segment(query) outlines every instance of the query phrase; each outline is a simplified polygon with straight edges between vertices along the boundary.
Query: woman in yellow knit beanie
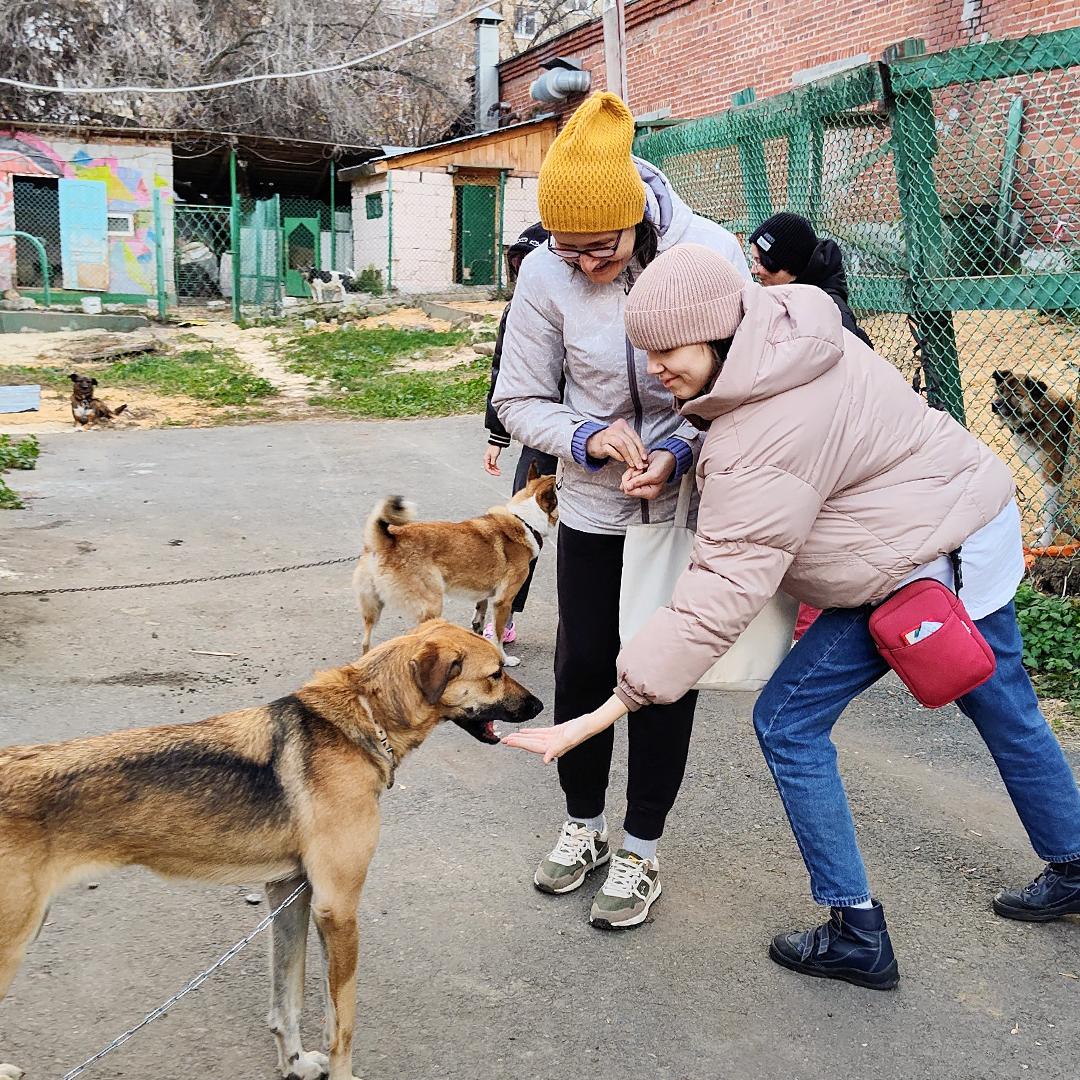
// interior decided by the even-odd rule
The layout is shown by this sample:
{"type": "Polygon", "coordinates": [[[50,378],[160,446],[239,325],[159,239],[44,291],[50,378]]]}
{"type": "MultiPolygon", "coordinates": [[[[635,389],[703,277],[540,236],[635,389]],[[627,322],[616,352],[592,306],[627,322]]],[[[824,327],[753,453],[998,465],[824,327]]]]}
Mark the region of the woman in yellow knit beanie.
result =
{"type": "MultiPolygon", "coordinates": [[[[679,478],[694,465],[699,432],[672,411],[670,396],[646,374],[647,355],[630,344],[624,333],[623,310],[632,281],[659,252],[686,241],[705,244],[749,276],[737,239],[719,226],[693,214],[654,166],[631,155],[635,129],[631,112],[615,94],[601,92],[584,101],[554,141],[540,170],[538,197],[541,221],[553,235],[523,263],[507,322],[499,377],[492,402],[505,428],[522,443],[558,457],[562,466],[557,571],[559,621],[555,665],[554,722],[562,723],[600,706],[615,684],[619,648],[618,615],[624,535],[628,525],[673,519],[679,478]],[[631,497],[622,486],[632,476],[636,485],[631,497]]],[[[609,863],[608,879],[596,894],[589,921],[599,928],[625,928],[643,922],[660,891],[657,843],[682,781],[696,701],[692,692],[675,703],[641,708],[628,723],[629,765],[625,835],[621,846],[611,844],[604,811],[613,744],[611,730],[559,758],[559,775],[568,813],[553,847],[536,869],[534,884],[544,892],[562,894],[579,888],[593,869],[609,863]]]]}

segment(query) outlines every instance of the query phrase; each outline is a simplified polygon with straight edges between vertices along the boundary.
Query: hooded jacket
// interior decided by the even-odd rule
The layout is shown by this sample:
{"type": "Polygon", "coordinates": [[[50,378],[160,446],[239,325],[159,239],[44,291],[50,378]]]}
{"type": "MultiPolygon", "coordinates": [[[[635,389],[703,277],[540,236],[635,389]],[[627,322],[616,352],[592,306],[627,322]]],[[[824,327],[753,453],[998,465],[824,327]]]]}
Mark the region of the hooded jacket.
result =
{"type": "MultiPolygon", "coordinates": [[[[628,283],[624,275],[610,285],[593,285],[584,274],[543,246],[523,261],[506,325],[499,376],[491,402],[500,420],[517,441],[558,457],[564,466],[559,490],[560,520],[570,528],[591,533],[622,534],[630,524],[672,519],[677,497],[677,484],[651,502],[626,497],[619,488],[624,466],[619,461],[593,462],[583,450],[589,436],[620,417],[635,427],[647,449],[669,448],[683,471],[692,464],[699,432],[672,410],[671,397],[646,372],[647,354],[634,349],[625,336],[623,313],[628,283]]],[[[682,242],[696,242],[713,248],[749,278],[746,261],[736,237],[716,224],[693,214],[654,165],[633,159],[646,188],[646,217],[658,227],[660,251],[682,242]]]]}
{"type": "Polygon", "coordinates": [[[628,706],[676,701],[720,658],[779,588],[811,606],[852,608],[881,600],[914,571],[952,550],[994,519],[1013,498],[1014,484],[1007,466],[949,415],[928,407],[893,366],[842,327],[839,311],[818,288],[800,284],[765,288],[752,284],[743,289],[744,315],[718,376],[700,397],[681,405],[681,414],[707,430],[697,467],[700,501],[697,532],[690,565],[678,581],[670,606],[660,609],[619,655],[617,693],[628,706]]]}
{"type": "Polygon", "coordinates": [[[872,348],[874,343],[858,324],[848,301],[848,287],[840,248],[833,240],[825,239],[820,242],[813,253],[805,270],[798,280],[802,284],[815,285],[830,296],[840,312],[843,326],[872,348]]]}

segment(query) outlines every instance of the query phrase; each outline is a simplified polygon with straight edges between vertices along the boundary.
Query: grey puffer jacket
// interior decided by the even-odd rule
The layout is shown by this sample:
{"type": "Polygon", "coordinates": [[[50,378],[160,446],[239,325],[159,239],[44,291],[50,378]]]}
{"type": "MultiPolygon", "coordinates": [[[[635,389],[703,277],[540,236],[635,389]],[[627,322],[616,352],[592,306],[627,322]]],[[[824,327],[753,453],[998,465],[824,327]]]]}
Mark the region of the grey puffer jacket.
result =
{"type": "MultiPolygon", "coordinates": [[[[611,460],[598,469],[574,458],[575,433],[594,430],[621,417],[634,426],[646,447],[653,450],[674,437],[684,441],[695,455],[700,433],[673,410],[671,394],[646,372],[647,354],[634,349],[625,336],[623,313],[627,292],[625,275],[610,285],[596,285],[547,248],[539,248],[523,262],[507,324],[499,377],[492,403],[506,429],[522,443],[559,457],[564,467],[559,490],[560,520],[570,528],[591,533],[622,534],[629,525],[673,519],[677,492],[676,483],[651,503],[626,497],[619,486],[625,465],[611,460]]],[[[722,227],[692,213],[660,171],[641,159],[634,159],[647,194],[646,216],[658,226],[660,252],[682,242],[700,243],[717,251],[749,279],[745,257],[736,238],[722,227]]],[[[675,453],[687,465],[691,455],[675,453]]]]}

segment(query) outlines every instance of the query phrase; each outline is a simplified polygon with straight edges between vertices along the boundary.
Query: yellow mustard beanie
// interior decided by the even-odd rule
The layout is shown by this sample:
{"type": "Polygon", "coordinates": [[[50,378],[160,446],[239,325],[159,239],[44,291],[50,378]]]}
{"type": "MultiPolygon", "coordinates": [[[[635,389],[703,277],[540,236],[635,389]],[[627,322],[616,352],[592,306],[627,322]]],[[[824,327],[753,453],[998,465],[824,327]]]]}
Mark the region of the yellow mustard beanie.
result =
{"type": "Polygon", "coordinates": [[[635,130],[632,114],[620,98],[611,92],[601,92],[593,95],[579,107],[553,142],[541,166],[538,185],[538,202],[542,224],[547,230],[574,233],[597,233],[626,229],[643,221],[646,199],[644,186],[631,159],[631,151],[635,130]]]}

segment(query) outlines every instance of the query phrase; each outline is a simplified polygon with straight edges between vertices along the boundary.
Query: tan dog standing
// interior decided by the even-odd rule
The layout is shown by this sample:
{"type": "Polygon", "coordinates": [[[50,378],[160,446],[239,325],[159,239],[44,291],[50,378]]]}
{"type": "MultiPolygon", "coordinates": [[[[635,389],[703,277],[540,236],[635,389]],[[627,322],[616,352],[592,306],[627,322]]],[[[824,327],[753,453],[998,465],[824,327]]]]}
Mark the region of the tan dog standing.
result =
{"type": "MultiPolygon", "coordinates": [[[[558,519],[555,476],[540,477],[532,465],[526,485],[506,505],[495,507],[480,517],[461,522],[416,522],[413,508],[398,495],[384,500],[370,515],[365,530],[365,547],[354,573],[353,586],[364,622],[362,649],[367,653],[374,629],[386,604],[402,609],[418,622],[441,616],[447,595],[456,595],[476,602],[472,629],[479,634],[491,600],[494,605],[494,640],[500,644],[515,595],[528,576],[529,568],[558,519]]],[[[506,666],[515,666],[520,660],[502,653],[506,666]]]]}
{"type": "MultiPolygon", "coordinates": [[[[351,1064],[356,998],[359,899],[379,834],[379,797],[393,782],[395,766],[442,721],[451,720],[483,743],[498,744],[495,721],[520,722],[536,717],[543,705],[504,672],[498,648],[467,630],[435,620],[378,647],[356,663],[320,673],[296,693],[264,705],[194,723],[127,731],[58,744],[0,748],[0,999],[10,986],[26,947],[42,925],[50,898],[73,879],[136,864],[166,876],[236,884],[262,878],[272,910],[305,881],[311,886],[273,922],[270,1027],[274,1033],[282,1076],[295,1080],[353,1080],[351,1064]],[[326,964],[326,1054],[302,1049],[299,1030],[309,912],[314,918],[326,964]]],[[[23,1074],[14,1065],[0,1065],[0,1077],[16,1079],[23,1074]]]]}
{"type": "Polygon", "coordinates": [[[1052,544],[1059,529],[1055,522],[1059,509],[1069,441],[1076,422],[1076,404],[1052,389],[1042,380],[1008,370],[996,370],[994,374],[995,392],[992,410],[1010,431],[1012,444],[1020,460],[1034,472],[1042,487],[1043,501],[1042,530],[1039,541],[1040,547],[1052,544]]]}

